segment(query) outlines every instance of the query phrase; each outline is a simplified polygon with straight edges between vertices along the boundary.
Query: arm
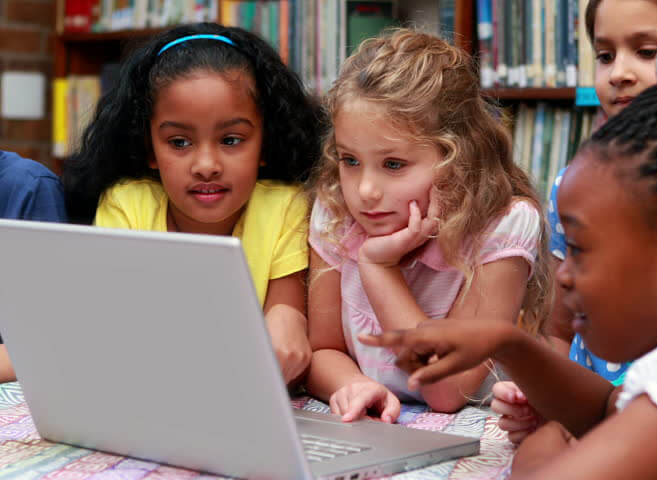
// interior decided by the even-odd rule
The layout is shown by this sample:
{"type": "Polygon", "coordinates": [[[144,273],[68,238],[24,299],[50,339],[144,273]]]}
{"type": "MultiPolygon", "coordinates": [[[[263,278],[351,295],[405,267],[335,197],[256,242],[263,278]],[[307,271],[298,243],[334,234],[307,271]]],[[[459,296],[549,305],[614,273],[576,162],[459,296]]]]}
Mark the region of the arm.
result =
{"type": "Polygon", "coordinates": [[[311,248],[310,257],[310,279],[308,291],[308,321],[309,339],[312,351],[312,359],[310,371],[307,380],[307,388],[311,394],[325,401],[337,390],[352,381],[366,378],[348,354],[341,326],[341,311],[340,272],[333,269],[311,248]]]}
{"type": "Polygon", "coordinates": [[[15,381],[16,377],[13,367],[6,348],[4,344],[0,344],[0,383],[15,381]]]}
{"type": "Polygon", "coordinates": [[[615,396],[613,386],[603,378],[557,353],[545,343],[534,338],[507,322],[489,318],[477,318],[466,321],[453,318],[412,330],[387,332],[379,336],[362,336],[361,340],[368,345],[401,348],[397,363],[407,371],[413,372],[409,378],[409,389],[435,382],[445,377],[474,367],[488,358],[492,358],[501,364],[525,395],[530,403],[541,416],[560,422],[570,431],[579,436],[591,429],[614,409],[608,407],[615,396]],[[433,361],[434,354],[439,360],[433,361]]]}
{"type": "Polygon", "coordinates": [[[305,386],[312,395],[329,402],[334,413],[345,414],[345,420],[351,420],[360,416],[367,407],[376,406],[382,415],[390,415],[390,421],[394,421],[399,413],[399,403],[389,391],[363,374],[352,358],[348,355],[341,324],[341,308],[340,273],[329,266],[312,248],[310,258],[310,282],[308,290],[309,308],[308,312],[309,326],[309,337],[312,350],[312,361],[305,386]]]}
{"type": "MultiPolygon", "coordinates": [[[[468,294],[462,302],[460,294],[447,318],[459,318],[465,322],[483,315],[489,319],[493,317],[512,325],[518,317],[526,289],[529,267],[526,261],[519,257],[510,257],[483,265],[473,281],[468,294]]],[[[444,379],[434,384],[422,387],[421,392],[428,404],[438,411],[455,411],[463,406],[469,397],[477,391],[490,371],[486,363],[444,379]]]]}
{"type": "Polygon", "coordinates": [[[657,459],[654,438],[657,427],[657,408],[647,395],[642,395],[630,403],[622,413],[613,416],[594,429],[574,445],[570,446],[565,438],[560,449],[558,437],[553,443],[553,455],[546,455],[537,460],[531,461],[532,450],[545,450],[545,438],[534,448],[531,435],[518,451],[517,458],[514,462],[512,479],[593,478],[602,480],[633,479],[650,479],[657,478],[657,459]]]}
{"type": "Polygon", "coordinates": [[[42,176],[35,179],[34,189],[32,198],[26,207],[23,219],[32,220],[58,222],[66,222],[67,220],[63,190],[60,181],[54,177],[42,176]]]}
{"type": "MultiPolygon", "coordinates": [[[[497,319],[503,319],[511,325],[519,314],[525,292],[529,268],[526,261],[519,257],[510,257],[486,264],[479,269],[465,298],[460,294],[449,313],[448,318],[456,317],[468,321],[484,314],[497,319]]],[[[398,267],[389,267],[371,264],[360,267],[361,277],[370,301],[384,329],[411,328],[430,320],[417,304],[398,267]]],[[[434,384],[421,387],[421,392],[426,402],[435,410],[445,412],[452,412],[461,408],[470,396],[476,392],[490,371],[484,363],[469,370],[442,380],[434,384]]]]}
{"type": "Polygon", "coordinates": [[[310,363],[311,351],[307,336],[307,330],[305,289],[306,269],[286,276],[269,281],[264,307],[265,318],[272,342],[275,351],[286,383],[290,384],[300,380],[310,363]]]}

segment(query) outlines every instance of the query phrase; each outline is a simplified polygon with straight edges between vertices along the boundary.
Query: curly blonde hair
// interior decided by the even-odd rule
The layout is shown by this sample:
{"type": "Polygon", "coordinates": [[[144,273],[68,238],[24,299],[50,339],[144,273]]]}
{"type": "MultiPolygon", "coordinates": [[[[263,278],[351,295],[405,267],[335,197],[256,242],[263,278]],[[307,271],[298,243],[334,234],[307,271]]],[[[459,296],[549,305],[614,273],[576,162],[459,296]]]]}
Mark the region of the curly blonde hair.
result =
{"type": "MultiPolygon", "coordinates": [[[[435,167],[434,183],[440,191],[441,205],[438,241],[447,262],[464,273],[466,294],[476,274],[478,257],[486,228],[508,210],[515,197],[527,199],[535,205],[541,217],[541,235],[537,258],[523,304],[523,324],[529,331],[540,332],[549,312],[552,285],[548,263],[547,231],[545,218],[535,190],[525,173],[512,162],[510,133],[501,120],[501,111],[483,99],[480,93],[478,79],[470,55],[434,36],[409,29],[393,29],[378,37],[364,41],[343,65],[338,78],[328,93],[325,104],[332,119],[343,105],[353,99],[363,99],[383,106],[390,122],[418,143],[436,145],[442,153],[442,159],[435,167]]],[[[324,142],[323,154],[309,185],[312,193],[331,211],[334,221],[327,227],[329,236],[336,238],[348,213],[341,190],[334,131],[331,127],[324,142]]]]}

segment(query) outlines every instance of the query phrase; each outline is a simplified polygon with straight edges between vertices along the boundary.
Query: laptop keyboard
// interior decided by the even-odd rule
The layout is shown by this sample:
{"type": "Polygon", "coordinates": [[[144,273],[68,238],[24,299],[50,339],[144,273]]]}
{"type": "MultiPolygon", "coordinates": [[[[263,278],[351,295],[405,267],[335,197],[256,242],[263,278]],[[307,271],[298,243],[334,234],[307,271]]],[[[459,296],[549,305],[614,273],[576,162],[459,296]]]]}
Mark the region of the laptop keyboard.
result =
{"type": "Polygon", "coordinates": [[[306,456],[309,462],[319,462],[366,451],[371,449],[371,447],[343,441],[332,439],[324,438],[306,434],[301,434],[301,439],[306,456]]]}

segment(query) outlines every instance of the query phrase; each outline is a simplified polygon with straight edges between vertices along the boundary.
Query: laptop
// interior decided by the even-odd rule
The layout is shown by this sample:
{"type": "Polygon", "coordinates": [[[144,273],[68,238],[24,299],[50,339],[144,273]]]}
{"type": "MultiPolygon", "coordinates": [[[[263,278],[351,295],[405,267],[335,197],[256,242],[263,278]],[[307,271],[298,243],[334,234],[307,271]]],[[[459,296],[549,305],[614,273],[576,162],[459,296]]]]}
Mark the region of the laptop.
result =
{"type": "Polygon", "coordinates": [[[237,478],[285,480],[306,479],[358,480],[410,470],[453,458],[478,453],[480,440],[367,420],[344,424],[337,416],[293,409],[274,353],[239,240],[231,237],[134,231],[25,221],[0,220],[0,329],[39,435],[49,440],[237,478]]]}

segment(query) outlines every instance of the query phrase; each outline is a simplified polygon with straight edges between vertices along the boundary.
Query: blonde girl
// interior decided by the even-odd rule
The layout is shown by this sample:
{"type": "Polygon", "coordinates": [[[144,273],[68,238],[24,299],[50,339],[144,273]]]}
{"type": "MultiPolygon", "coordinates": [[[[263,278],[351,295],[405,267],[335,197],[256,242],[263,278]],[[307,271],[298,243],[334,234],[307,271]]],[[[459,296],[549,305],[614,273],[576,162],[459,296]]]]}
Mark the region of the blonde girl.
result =
{"type": "Polygon", "coordinates": [[[523,308],[527,325],[536,331],[545,317],[549,290],[545,225],[537,197],[525,174],[512,163],[510,138],[497,109],[482,99],[470,56],[432,35],[401,29],[367,41],[346,61],[326,100],[333,127],[326,139],[323,157],[313,179],[312,190],[316,195],[311,218],[310,239],[309,336],[313,354],[307,385],[309,392],[329,402],[332,410],[348,422],[369,413],[391,423],[398,417],[401,401],[424,401],[437,411],[452,412],[462,407],[468,398],[476,395],[489,374],[490,364],[486,361],[463,373],[422,388],[418,393],[407,389],[407,375],[395,366],[395,351],[371,349],[357,342],[356,335],[417,326],[423,322],[449,317],[476,317],[493,314],[512,325],[523,308]]]}

